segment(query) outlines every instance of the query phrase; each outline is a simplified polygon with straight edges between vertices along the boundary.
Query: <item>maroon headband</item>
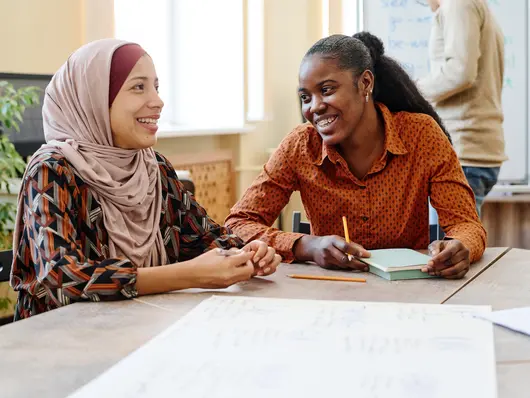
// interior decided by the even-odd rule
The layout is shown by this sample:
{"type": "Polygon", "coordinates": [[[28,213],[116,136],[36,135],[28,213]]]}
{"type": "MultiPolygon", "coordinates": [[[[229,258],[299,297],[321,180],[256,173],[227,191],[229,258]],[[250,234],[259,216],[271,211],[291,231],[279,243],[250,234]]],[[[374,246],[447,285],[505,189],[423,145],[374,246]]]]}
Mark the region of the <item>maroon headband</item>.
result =
{"type": "Polygon", "coordinates": [[[127,44],[118,48],[114,53],[112,59],[110,71],[109,98],[109,107],[110,107],[128,76],[138,61],[146,52],[142,47],[136,44],[127,44]]]}

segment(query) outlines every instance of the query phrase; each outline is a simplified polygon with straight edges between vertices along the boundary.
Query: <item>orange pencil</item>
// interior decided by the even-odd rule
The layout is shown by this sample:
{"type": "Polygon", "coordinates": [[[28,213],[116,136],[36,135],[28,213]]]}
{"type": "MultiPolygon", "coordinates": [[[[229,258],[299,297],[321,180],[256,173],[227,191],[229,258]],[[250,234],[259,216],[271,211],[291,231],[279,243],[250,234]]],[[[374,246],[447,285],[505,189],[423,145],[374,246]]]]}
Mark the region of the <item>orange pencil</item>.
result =
{"type": "MultiPolygon", "coordinates": [[[[342,216],[342,218],[344,230],[345,239],[347,243],[350,243],[349,234],[347,225],[347,221],[346,216],[342,216]]],[[[348,260],[351,261],[351,259],[352,259],[350,254],[348,254],[348,260]]]]}
{"type": "Polygon", "coordinates": [[[288,277],[296,279],[322,280],[335,281],[354,282],[358,282],[365,283],[367,279],[361,278],[341,277],[331,276],[311,275],[289,274],[288,277]]]}

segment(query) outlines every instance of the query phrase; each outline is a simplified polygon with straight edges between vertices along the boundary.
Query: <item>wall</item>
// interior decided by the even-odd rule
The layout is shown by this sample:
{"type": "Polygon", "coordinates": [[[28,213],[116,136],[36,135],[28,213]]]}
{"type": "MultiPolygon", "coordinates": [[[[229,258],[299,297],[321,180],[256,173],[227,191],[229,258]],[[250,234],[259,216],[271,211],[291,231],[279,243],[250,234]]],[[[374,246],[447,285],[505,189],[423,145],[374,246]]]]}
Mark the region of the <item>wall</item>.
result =
{"type": "Polygon", "coordinates": [[[113,31],[113,0],[0,0],[0,13],[2,20],[0,27],[0,36],[2,40],[2,57],[0,57],[0,72],[24,73],[33,74],[53,74],[65,61],[72,52],[86,42],[105,37],[112,37],[113,31]]]}
{"type": "MultiPolygon", "coordinates": [[[[298,81],[298,69],[303,56],[310,46],[321,37],[322,26],[321,21],[321,0],[265,0],[265,58],[266,62],[265,71],[265,84],[266,96],[265,101],[266,121],[258,125],[255,133],[241,137],[240,144],[241,157],[239,179],[239,193],[251,184],[268,157],[267,149],[276,147],[287,134],[297,125],[301,123],[301,119],[297,93],[298,81]]],[[[303,210],[298,193],[294,193],[284,212],[284,229],[291,230],[291,218],[293,210],[303,210]]]]}
{"type": "Polygon", "coordinates": [[[5,72],[50,74],[55,72],[71,52],[81,45],[82,39],[82,33],[80,29],[82,14],[82,2],[67,0],[48,0],[44,1],[24,0],[0,0],[0,13],[2,20],[0,27],[0,36],[2,40],[2,57],[0,57],[0,71],[5,72]]]}
{"type": "MultiPolygon", "coordinates": [[[[265,101],[267,120],[256,124],[256,131],[243,135],[190,137],[161,139],[155,148],[168,155],[198,151],[214,151],[220,149],[231,149],[235,156],[236,178],[236,196],[240,196],[253,180],[269,156],[267,149],[276,147],[284,136],[290,132],[301,120],[296,92],[298,68],[304,53],[321,35],[321,0],[265,0],[265,7],[265,57],[266,61],[265,76],[266,97],[265,101]]],[[[0,0],[0,14],[4,19],[17,22],[0,24],[0,37],[11,37],[2,44],[6,55],[0,59],[0,72],[53,74],[75,49],[89,41],[113,35],[113,0],[0,0]]],[[[292,203],[285,213],[290,216],[292,210],[302,208],[295,194],[292,203]]]]}

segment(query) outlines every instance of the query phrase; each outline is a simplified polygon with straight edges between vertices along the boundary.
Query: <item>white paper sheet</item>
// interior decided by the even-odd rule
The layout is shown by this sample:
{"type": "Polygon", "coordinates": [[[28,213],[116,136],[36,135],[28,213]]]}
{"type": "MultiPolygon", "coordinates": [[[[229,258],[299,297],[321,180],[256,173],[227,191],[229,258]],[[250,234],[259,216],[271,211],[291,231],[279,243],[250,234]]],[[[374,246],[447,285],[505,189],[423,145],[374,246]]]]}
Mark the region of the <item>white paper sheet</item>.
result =
{"type": "Polygon", "coordinates": [[[490,307],[323,301],[214,296],[204,301],[164,332],[71,396],[77,398],[104,396],[120,397],[239,398],[295,398],[349,397],[364,398],[423,398],[496,397],[496,376],[492,325],[472,315],[490,311],[490,307]]]}
{"type": "Polygon", "coordinates": [[[530,336],[530,307],[522,307],[518,308],[510,309],[478,314],[477,316],[490,321],[501,326],[523,333],[530,336]]]}

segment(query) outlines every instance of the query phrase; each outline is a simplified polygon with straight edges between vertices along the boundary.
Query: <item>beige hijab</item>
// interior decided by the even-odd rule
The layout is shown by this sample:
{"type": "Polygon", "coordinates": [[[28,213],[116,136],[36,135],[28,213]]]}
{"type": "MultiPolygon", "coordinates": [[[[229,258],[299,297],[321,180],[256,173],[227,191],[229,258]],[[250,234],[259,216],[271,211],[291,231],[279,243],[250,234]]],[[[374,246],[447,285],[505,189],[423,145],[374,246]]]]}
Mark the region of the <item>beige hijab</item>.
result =
{"type": "MultiPolygon", "coordinates": [[[[166,264],[167,258],[159,226],[162,203],[162,191],[159,168],[153,149],[129,150],[114,147],[110,125],[109,98],[109,77],[113,52],[128,42],[112,39],[103,39],[85,45],[72,54],[67,61],[53,77],[46,90],[43,105],[44,133],[46,142],[34,156],[51,149],[59,150],[74,168],[76,173],[90,186],[95,198],[102,205],[103,223],[108,232],[110,257],[128,258],[137,266],[142,267],[166,264]]],[[[23,206],[21,191],[13,247],[18,247],[22,226],[23,206]]]]}

